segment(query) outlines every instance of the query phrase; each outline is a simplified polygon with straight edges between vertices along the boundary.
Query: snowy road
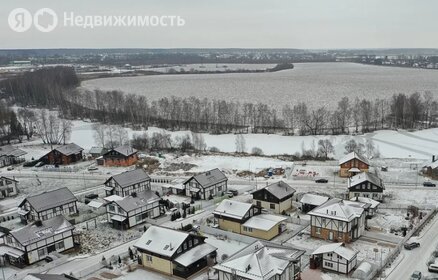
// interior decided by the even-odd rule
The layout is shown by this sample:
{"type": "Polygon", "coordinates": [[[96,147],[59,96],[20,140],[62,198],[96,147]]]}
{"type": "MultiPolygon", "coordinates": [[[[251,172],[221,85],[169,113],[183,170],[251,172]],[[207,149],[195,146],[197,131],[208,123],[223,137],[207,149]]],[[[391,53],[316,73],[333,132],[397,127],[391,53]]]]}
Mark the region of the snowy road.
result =
{"type": "Polygon", "coordinates": [[[402,260],[386,278],[388,280],[408,280],[413,271],[421,271],[423,275],[429,274],[426,264],[430,257],[432,253],[435,249],[438,243],[438,216],[435,216],[431,222],[425,228],[419,238],[416,238],[420,244],[420,248],[415,249],[410,251],[403,249],[402,253],[402,260]]]}

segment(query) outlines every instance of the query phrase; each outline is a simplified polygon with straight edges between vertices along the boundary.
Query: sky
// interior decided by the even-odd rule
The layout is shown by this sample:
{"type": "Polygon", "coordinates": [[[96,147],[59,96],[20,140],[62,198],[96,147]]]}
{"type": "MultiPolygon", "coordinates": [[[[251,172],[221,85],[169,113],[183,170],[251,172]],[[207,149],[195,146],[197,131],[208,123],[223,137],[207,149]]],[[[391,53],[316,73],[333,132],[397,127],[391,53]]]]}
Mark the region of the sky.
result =
{"type": "Polygon", "coordinates": [[[438,37],[435,32],[438,25],[438,1],[433,0],[201,0],[39,0],[0,1],[0,49],[24,48],[28,49],[39,48],[287,48],[310,49],[364,48],[438,48],[438,37]],[[80,16],[179,16],[185,20],[184,26],[137,27],[139,26],[119,27],[110,26],[90,28],[64,25],[64,14],[72,14],[80,16]],[[31,26],[26,32],[16,32],[11,29],[8,20],[11,11],[17,8],[25,8],[32,14],[43,8],[49,8],[55,11],[58,16],[58,24],[52,32],[42,32],[31,26]]]}

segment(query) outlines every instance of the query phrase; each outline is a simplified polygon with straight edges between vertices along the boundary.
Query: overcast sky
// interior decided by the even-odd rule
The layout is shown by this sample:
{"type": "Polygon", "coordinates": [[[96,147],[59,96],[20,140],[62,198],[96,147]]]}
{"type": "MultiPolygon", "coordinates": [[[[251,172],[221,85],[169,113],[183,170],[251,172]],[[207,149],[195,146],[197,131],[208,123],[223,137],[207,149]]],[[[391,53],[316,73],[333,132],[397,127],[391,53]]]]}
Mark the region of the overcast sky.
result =
{"type": "Polygon", "coordinates": [[[0,48],[195,48],[303,48],[310,49],[343,48],[437,48],[438,0],[153,0],[20,0],[8,1],[2,0],[0,4],[0,48]],[[90,29],[63,26],[63,12],[73,12],[77,15],[139,15],[146,16],[177,15],[185,18],[186,24],[182,27],[101,27],[90,29]],[[16,8],[26,8],[32,13],[43,7],[52,8],[59,16],[59,25],[53,32],[43,33],[33,27],[26,32],[18,33],[11,30],[8,24],[9,13],[16,8]]]}

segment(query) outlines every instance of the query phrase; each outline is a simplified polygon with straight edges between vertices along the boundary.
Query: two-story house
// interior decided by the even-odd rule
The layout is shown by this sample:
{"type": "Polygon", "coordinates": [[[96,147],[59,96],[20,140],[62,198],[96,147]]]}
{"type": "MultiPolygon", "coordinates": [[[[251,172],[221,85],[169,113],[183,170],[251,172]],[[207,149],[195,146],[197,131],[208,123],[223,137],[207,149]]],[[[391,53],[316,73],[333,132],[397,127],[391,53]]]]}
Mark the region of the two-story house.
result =
{"type": "Polygon", "coordinates": [[[47,164],[58,165],[67,165],[83,160],[83,148],[73,143],[65,145],[61,146],[54,149],[40,159],[43,162],[47,164]]]}
{"type": "Polygon", "coordinates": [[[363,156],[355,152],[351,152],[342,158],[339,162],[340,167],[339,174],[340,177],[350,177],[362,172],[369,172],[369,163],[367,159],[363,156]]]}
{"type": "Polygon", "coordinates": [[[62,188],[27,197],[18,205],[19,209],[18,213],[22,221],[25,223],[38,220],[44,221],[59,215],[73,215],[78,213],[77,203],[77,199],[67,187],[62,188]]]}
{"type": "Polygon", "coordinates": [[[351,249],[345,247],[343,243],[333,243],[335,244],[322,245],[311,254],[310,261],[310,266],[313,270],[319,267],[323,270],[332,271],[345,274],[349,274],[357,265],[357,258],[358,252],[351,249]]]}
{"type": "Polygon", "coordinates": [[[146,222],[147,219],[153,219],[162,215],[165,211],[162,205],[160,205],[160,197],[156,195],[153,191],[147,190],[128,196],[126,196],[122,199],[118,200],[114,200],[106,205],[107,221],[112,224],[113,228],[120,229],[127,229],[139,224],[146,222]]]}
{"type": "Polygon", "coordinates": [[[376,175],[372,173],[367,172],[363,172],[355,175],[348,179],[348,187],[349,199],[356,197],[361,197],[370,198],[374,200],[382,202],[383,200],[383,194],[385,187],[382,180],[376,175]]]}
{"type": "Polygon", "coordinates": [[[248,203],[232,200],[225,199],[216,208],[213,213],[219,228],[223,230],[266,240],[270,240],[282,233],[285,229],[285,225],[283,223],[286,217],[282,216],[267,214],[262,214],[261,207],[248,203]]]}
{"type": "Polygon", "coordinates": [[[162,227],[154,226],[150,226],[147,230],[135,244],[134,247],[138,250],[140,262],[143,267],[168,275],[174,275],[186,279],[195,273],[203,269],[209,265],[215,263],[216,252],[217,248],[205,242],[206,237],[162,227]]]}
{"type": "Polygon", "coordinates": [[[293,195],[297,191],[289,185],[282,181],[274,183],[253,192],[253,204],[263,208],[268,209],[275,213],[280,214],[292,208],[293,195]]]}
{"type": "Polygon", "coordinates": [[[225,280],[242,279],[249,280],[269,280],[276,279],[299,280],[301,271],[301,257],[305,252],[289,246],[277,244],[265,241],[256,241],[249,245],[214,267],[218,274],[218,280],[225,280]]]}
{"type": "Polygon", "coordinates": [[[186,196],[192,197],[196,199],[201,199],[205,200],[213,197],[218,196],[227,191],[227,183],[228,179],[218,168],[193,176],[184,182],[183,184],[185,187],[186,192],[186,196]]]}
{"type": "Polygon", "coordinates": [[[0,178],[0,199],[9,197],[16,196],[18,193],[18,181],[14,179],[2,176],[0,178]]]}
{"type": "Polygon", "coordinates": [[[25,226],[19,229],[9,231],[3,236],[4,244],[2,249],[5,253],[6,259],[9,263],[20,267],[31,264],[44,259],[53,252],[62,252],[74,247],[74,241],[73,232],[75,227],[71,224],[62,216],[57,216],[43,221],[37,221],[31,224],[25,226]]]}
{"type": "Polygon", "coordinates": [[[138,159],[137,153],[139,152],[135,149],[127,145],[123,145],[115,148],[103,154],[102,158],[97,159],[97,163],[100,165],[109,166],[114,166],[125,167],[133,165],[137,163],[138,159]]]}
{"type": "Polygon", "coordinates": [[[365,204],[351,201],[345,201],[335,198],[333,198],[320,206],[307,213],[311,218],[311,237],[338,242],[348,243],[360,237],[365,229],[365,219],[366,213],[364,207],[365,204]]]}
{"type": "Polygon", "coordinates": [[[134,193],[142,192],[146,190],[150,190],[151,184],[151,179],[143,168],[139,168],[131,171],[127,171],[117,175],[111,177],[104,183],[105,187],[104,187],[107,196],[113,195],[117,195],[123,197],[131,195],[134,193]]]}

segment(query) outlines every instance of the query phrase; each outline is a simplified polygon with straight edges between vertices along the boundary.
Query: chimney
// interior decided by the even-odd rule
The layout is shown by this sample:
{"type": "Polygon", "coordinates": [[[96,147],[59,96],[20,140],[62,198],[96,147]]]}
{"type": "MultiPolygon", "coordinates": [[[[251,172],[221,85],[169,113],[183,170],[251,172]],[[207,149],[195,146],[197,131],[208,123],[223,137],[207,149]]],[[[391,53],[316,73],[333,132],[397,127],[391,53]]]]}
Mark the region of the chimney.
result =
{"type": "Polygon", "coordinates": [[[437,160],[435,155],[432,155],[432,163],[436,161],[437,160]]]}

